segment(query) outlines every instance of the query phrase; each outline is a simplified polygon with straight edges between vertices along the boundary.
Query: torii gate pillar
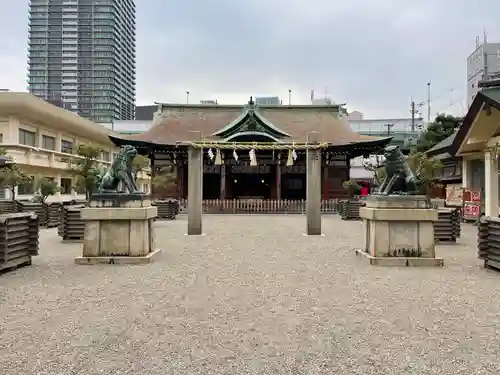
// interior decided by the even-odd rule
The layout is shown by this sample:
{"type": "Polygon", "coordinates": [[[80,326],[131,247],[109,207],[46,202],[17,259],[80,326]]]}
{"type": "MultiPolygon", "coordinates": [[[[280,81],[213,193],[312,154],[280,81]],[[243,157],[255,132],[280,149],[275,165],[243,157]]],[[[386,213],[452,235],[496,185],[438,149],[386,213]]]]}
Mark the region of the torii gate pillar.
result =
{"type": "MultiPolygon", "coordinates": [[[[307,176],[306,195],[307,235],[321,235],[321,165],[322,163],[321,148],[315,149],[307,149],[307,176]]],[[[311,132],[307,134],[307,144],[315,144],[320,142],[320,134],[317,132],[311,132]]]]}
{"type": "MultiPolygon", "coordinates": [[[[188,228],[187,235],[202,235],[202,208],[203,186],[203,149],[189,146],[188,153],[188,228]]],[[[201,141],[201,131],[193,131],[192,134],[191,139],[195,141],[201,141]]]]}

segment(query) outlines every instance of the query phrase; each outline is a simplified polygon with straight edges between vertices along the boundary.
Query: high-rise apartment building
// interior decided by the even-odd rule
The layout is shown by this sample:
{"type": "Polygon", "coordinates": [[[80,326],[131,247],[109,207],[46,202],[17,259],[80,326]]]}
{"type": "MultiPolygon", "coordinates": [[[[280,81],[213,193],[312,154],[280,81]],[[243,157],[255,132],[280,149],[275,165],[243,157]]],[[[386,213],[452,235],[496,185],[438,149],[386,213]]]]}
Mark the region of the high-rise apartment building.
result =
{"type": "Polygon", "coordinates": [[[135,0],[30,0],[29,29],[29,70],[28,77],[30,93],[46,100],[61,98],[65,107],[84,117],[100,123],[107,123],[112,121],[133,119],[135,110],[136,76],[135,60],[136,46],[135,0]]]}

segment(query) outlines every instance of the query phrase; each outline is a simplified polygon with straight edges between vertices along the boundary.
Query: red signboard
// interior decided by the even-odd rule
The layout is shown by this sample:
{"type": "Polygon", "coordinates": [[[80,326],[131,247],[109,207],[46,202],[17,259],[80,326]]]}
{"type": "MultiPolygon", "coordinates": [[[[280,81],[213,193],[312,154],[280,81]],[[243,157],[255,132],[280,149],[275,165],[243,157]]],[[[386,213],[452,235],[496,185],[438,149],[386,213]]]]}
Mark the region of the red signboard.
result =
{"type": "Polygon", "coordinates": [[[481,189],[465,188],[463,194],[463,218],[467,220],[477,219],[481,216],[482,198],[481,193],[481,189]]]}
{"type": "Polygon", "coordinates": [[[481,200],[481,192],[478,188],[477,190],[471,190],[471,192],[470,196],[471,202],[480,202],[481,200]]]}
{"type": "Polygon", "coordinates": [[[478,217],[480,214],[480,206],[475,204],[471,204],[470,202],[465,202],[463,208],[463,215],[469,217],[478,217]]]}

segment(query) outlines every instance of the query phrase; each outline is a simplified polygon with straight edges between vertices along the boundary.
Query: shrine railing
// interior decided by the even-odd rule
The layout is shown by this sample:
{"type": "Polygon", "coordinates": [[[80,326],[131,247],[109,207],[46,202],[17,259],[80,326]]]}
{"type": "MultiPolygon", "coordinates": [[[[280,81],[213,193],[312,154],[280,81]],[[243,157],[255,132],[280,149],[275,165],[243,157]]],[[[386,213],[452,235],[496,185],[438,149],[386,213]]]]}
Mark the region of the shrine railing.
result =
{"type": "MultiPolygon", "coordinates": [[[[203,213],[208,214],[305,214],[306,210],[306,200],[289,200],[285,199],[281,200],[265,199],[213,199],[211,200],[203,200],[203,213]]],[[[338,199],[321,200],[321,212],[324,214],[332,214],[337,213],[338,199]]],[[[180,213],[188,213],[188,203],[186,199],[180,199],[180,213]]]]}

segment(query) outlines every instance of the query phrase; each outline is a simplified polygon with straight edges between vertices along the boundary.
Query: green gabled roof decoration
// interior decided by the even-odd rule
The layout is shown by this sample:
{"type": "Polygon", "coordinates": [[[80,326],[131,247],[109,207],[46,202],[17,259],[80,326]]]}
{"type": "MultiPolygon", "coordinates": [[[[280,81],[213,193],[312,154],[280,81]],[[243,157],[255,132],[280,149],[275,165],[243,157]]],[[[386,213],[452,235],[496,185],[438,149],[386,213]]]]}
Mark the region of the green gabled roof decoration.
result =
{"type": "Polygon", "coordinates": [[[245,107],[243,112],[233,121],[218,131],[212,134],[212,136],[228,139],[234,138],[238,135],[259,134],[264,134],[274,139],[278,139],[287,137],[291,137],[290,135],[275,126],[259,113],[258,108],[251,97],[249,102],[245,107]]]}

